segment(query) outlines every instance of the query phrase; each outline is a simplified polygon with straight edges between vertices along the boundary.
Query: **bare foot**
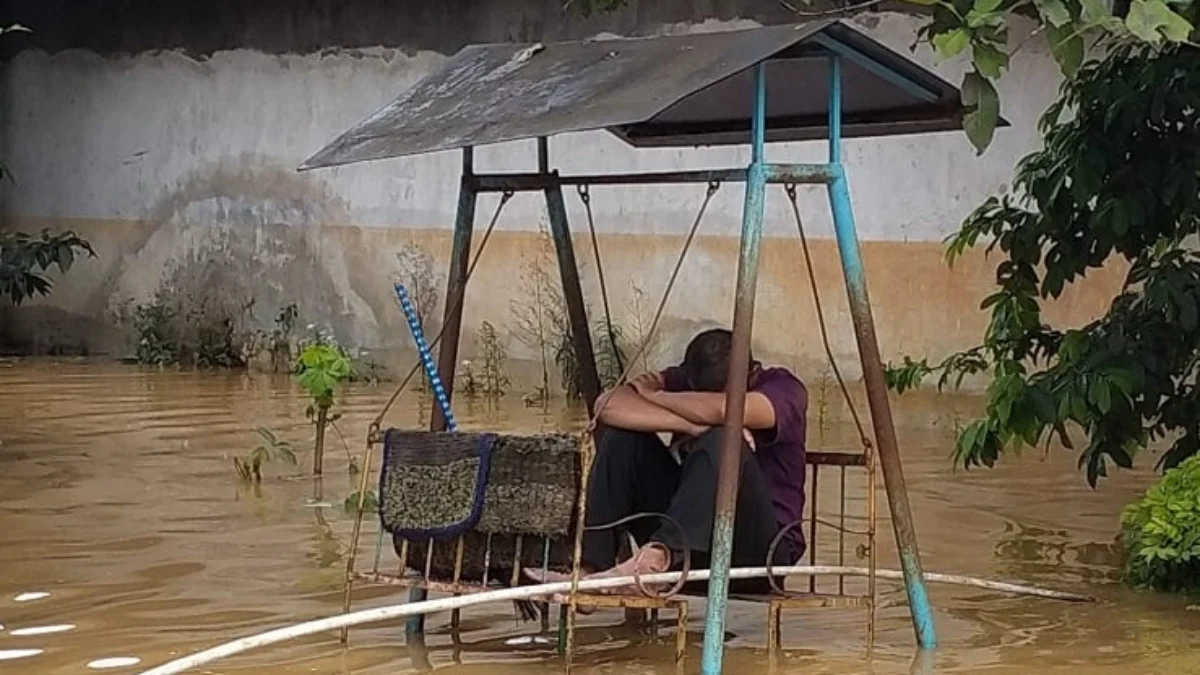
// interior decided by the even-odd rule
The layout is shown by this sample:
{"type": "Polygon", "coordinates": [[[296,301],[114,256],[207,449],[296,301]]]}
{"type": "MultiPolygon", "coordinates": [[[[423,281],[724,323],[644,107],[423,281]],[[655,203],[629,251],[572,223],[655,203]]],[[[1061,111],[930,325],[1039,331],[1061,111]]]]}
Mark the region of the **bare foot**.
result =
{"type": "Polygon", "coordinates": [[[522,570],[526,577],[541,584],[556,583],[571,581],[572,577],[571,573],[565,573],[549,570],[544,570],[540,568],[533,568],[526,567],[522,570]]]}
{"type": "MultiPolygon", "coordinates": [[[[568,582],[572,580],[572,574],[545,570],[538,568],[524,568],[523,573],[530,579],[542,584],[568,582]]],[[[542,600],[556,604],[563,605],[570,604],[569,595],[559,593],[542,600]]],[[[581,615],[589,615],[595,612],[596,607],[579,605],[575,610],[581,615]]]]}
{"type": "MultiPolygon", "coordinates": [[[[670,566],[671,558],[669,550],[664,546],[652,543],[635,550],[633,555],[627,560],[605,571],[588,576],[589,579],[636,576],[658,573],[667,571],[670,566]]],[[[635,584],[601,591],[599,592],[615,594],[632,592],[641,593],[635,584]]]]}

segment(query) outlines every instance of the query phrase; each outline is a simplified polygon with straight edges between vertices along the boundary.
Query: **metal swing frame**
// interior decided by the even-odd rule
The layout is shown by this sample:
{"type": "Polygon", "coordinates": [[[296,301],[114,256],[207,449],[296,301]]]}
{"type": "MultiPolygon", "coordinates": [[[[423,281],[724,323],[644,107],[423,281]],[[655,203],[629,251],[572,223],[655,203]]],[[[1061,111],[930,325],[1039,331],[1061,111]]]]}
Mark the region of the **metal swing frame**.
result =
{"type": "MultiPolygon", "coordinates": [[[[489,192],[543,191],[545,197],[588,413],[592,415],[600,387],[562,190],[567,185],[632,185],[743,182],[745,190],[733,325],[732,365],[726,392],[726,419],[719,476],[702,666],[704,675],[721,673],[730,555],[749,350],[767,184],[826,186],[869,402],[874,443],[864,433],[864,462],[873,483],[875,457],[882,470],[916,638],[920,648],[933,648],[936,638],[883,373],[841,151],[843,135],[864,137],[960,129],[963,112],[958,91],[939,77],[838,21],[700,35],[572,43],[472,46],[461,51],[446,66],[310,158],[301,170],[455,148],[462,150],[462,168],[438,367],[449,389],[454,380],[477,196],[489,192]],[[624,174],[562,175],[551,169],[547,137],[553,134],[605,128],[636,147],[750,143],[752,159],[745,168],[624,174]],[[472,146],[523,138],[538,138],[537,173],[476,174],[472,146]],[[768,163],[764,153],[768,141],[827,139],[828,161],[816,164],[768,163]],[[779,110],[767,110],[768,66],[795,75],[779,93],[779,110]],[[806,91],[824,89],[829,95],[822,114],[812,109],[806,91]],[[749,113],[729,120],[730,107],[749,113]]],[[[364,484],[372,445],[378,442],[379,420],[370,429],[364,484]]],[[[435,408],[431,430],[442,430],[446,422],[435,408]]],[[[568,612],[567,653],[569,659],[574,612],[568,612]]],[[[771,606],[776,642],[780,601],[771,606]]],[[[409,622],[409,635],[419,635],[420,620],[409,622]]],[[[355,544],[362,525],[355,523],[355,544]]],[[[572,592],[570,608],[579,602],[572,592]]]]}

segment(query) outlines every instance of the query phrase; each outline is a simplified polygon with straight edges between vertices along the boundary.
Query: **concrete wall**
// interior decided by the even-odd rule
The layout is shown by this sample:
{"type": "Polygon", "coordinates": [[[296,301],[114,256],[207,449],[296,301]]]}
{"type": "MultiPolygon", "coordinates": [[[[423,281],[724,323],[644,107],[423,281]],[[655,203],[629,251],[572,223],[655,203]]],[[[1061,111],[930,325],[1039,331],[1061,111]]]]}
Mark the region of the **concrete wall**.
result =
{"type": "MultiPolygon", "coordinates": [[[[129,24],[108,20],[89,29],[86,11],[10,50],[0,81],[0,152],[17,178],[0,192],[4,228],[74,228],[95,243],[99,255],[56,282],[53,297],[5,314],[7,339],[31,350],[123,351],[129,345],[113,318],[122,304],[147,301],[165,282],[200,295],[254,299],[248,315],[264,326],[283,303],[297,301],[306,320],[330,324],[343,339],[401,361],[410,340],[389,288],[402,247],[413,241],[433,253],[442,285],[457,187],[458,154],[449,153],[298,174],[293,168],[338,133],[379,108],[426,74],[464,42],[501,39],[557,39],[606,31],[643,34],[736,28],[787,18],[775,2],[648,3],[608,18],[564,19],[554,1],[481,2],[404,2],[384,21],[338,9],[338,3],[249,3],[242,11],[225,2],[171,4],[129,24]],[[186,28],[186,6],[203,7],[216,18],[186,28]]],[[[976,254],[947,269],[939,242],[986,196],[1005,189],[1016,161],[1036,145],[1034,122],[1058,88],[1057,68],[1037,39],[1022,50],[1000,88],[1006,116],[1014,123],[980,159],[960,134],[848,141],[845,152],[884,358],[910,353],[940,355],[978,340],[986,321],[976,306],[992,284],[991,267],[976,254]]],[[[593,201],[614,312],[621,324],[635,324],[635,304],[648,319],[702,197],[703,187],[596,188],[593,201]]],[[[820,337],[791,215],[781,193],[769,196],[755,345],[761,356],[793,365],[811,377],[823,370],[820,337]]],[[[716,196],[669,305],[654,361],[669,360],[698,326],[729,322],[742,190],[728,185],[716,196]]],[[[533,195],[519,195],[508,205],[470,288],[465,320],[470,328],[487,319],[500,327],[513,359],[531,359],[534,353],[509,335],[523,267],[538,255],[544,204],[533,195]]],[[[600,131],[554,138],[551,159],[564,171],[595,172],[737,166],[748,161],[742,149],[635,150],[600,131]]],[[[848,374],[857,374],[854,343],[824,193],[805,191],[803,206],[836,355],[848,374]]],[[[1117,276],[1107,271],[1072,291],[1050,312],[1055,319],[1080,324],[1108,306],[1117,276]]],[[[887,12],[857,18],[855,23],[882,42],[906,53],[922,19],[887,12]]],[[[533,141],[483,148],[475,161],[480,171],[533,169],[533,141]]],[[[599,308],[595,269],[578,198],[567,195],[587,298],[599,308]]],[[[769,155],[780,160],[820,160],[821,143],[773,147],[769,155]]],[[[957,83],[965,64],[942,63],[922,47],[913,56],[957,83]]],[[[33,24],[64,1],[25,4],[22,22],[33,24]]],[[[481,199],[479,227],[490,217],[496,199],[481,199]]]]}

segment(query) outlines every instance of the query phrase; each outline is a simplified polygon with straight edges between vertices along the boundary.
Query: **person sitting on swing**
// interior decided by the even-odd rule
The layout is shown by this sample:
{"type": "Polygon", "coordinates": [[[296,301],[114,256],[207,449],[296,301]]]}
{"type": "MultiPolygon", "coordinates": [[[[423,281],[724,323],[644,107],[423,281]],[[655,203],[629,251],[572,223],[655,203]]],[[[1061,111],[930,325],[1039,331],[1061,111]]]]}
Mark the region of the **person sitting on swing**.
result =
{"type": "MultiPolygon", "coordinates": [[[[702,331],[689,342],[681,365],[646,374],[604,393],[596,405],[602,430],[598,432],[596,456],[587,486],[586,526],[604,525],[640,513],[662,513],[679,526],[655,517],[637,519],[624,530],[587,531],[583,536],[582,569],[587,576],[628,576],[680,569],[685,545],[690,550],[692,569],[707,569],[711,548],[727,377],[730,365],[732,334],[726,329],[702,331]],[[626,532],[638,543],[623,562],[618,562],[626,532]],[[672,442],[667,446],[657,434],[671,434],[672,442]]],[[[732,567],[765,567],[770,546],[782,528],[802,518],[804,499],[807,392],[803,383],[786,368],[765,368],[751,357],[745,406],[741,470],[734,526],[732,567]]],[[[790,566],[802,557],[806,546],[801,528],[792,528],[775,549],[772,566],[790,566]]],[[[731,585],[742,593],[762,593],[769,587],[765,579],[731,585]]],[[[531,577],[542,578],[541,570],[526,570],[531,577]]],[[[555,575],[546,581],[567,579],[570,575],[555,575]]]]}

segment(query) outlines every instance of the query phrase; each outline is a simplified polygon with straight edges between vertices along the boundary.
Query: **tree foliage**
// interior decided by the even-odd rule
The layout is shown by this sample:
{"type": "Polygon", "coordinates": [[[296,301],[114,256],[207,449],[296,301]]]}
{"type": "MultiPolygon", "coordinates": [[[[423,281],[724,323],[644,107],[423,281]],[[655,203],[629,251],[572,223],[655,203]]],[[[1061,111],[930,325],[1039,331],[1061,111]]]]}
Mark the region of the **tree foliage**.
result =
{"type": "MultiPolygon", "coordinates": [[[[50,294],[52,283],[47,276],[50,267],[57,266],[61,273],[67,272],[81,253],[95,258],[95,253],[89,243],[70,231],[51,235],[47,229],[37,238],[23,232],[0,232],[0,297],[6,296],[16,306],[35,296],[50,294]]],[[[18,32],[31,32],[29,28],[20,24],[0,25],[0,35],[18,32]]],[[[11,173],[0,157],[0,180],[12,179],[11,173]]]]}
{"type": "Polygon", "coordinates": [[[1023,159],[1017,169],[1013,195],[990,198],[970,215],[961,230],[950,238],[947,255],[951,262],[977,244],[999,258],[995,278],[998,290],[981,303],[992,314],[981,345],[934,365],[909,358],[889,369],[889,384],[900,392],[937,373],[940,387],[967,374],[991,370],[995,377],[987,391],[986,416],[965,428],[957,440],[955,457],[963,466],[993,465],[1005,450],[1055,439],[1073,449],[1072,428],[1083,429],[1087,438],[1078,459],[1093,487],[1111,463],[1129,468],[1137,451],[1155,439],[1170,441],[1159,465],[1168,469],[1200,451],[1200,396],[1196,383],[1200,359],[1200,255],[1184,242],[1200,233],[1200,69],[1200,59],[1189,45],[1158,49],[1131,45],[1116,46],[1104,59],[1087,63],[1064,84],[1060,99],[1047,110],[1040,123],[1045,147],[1023,159]],[[1045,323],[1040,303],[1060,297],[1065,287],[1115,259],[1129,265],[1123,287],[1104,316],[1080,328],[1059,329],[1045,323]]]}
{"type": "Polygon", "coordinates": [[[341,383],[348,381],[353,376],[353,367],[350,359],[339,346],[322,343],[316,343],[305,346],[297,360],[296,381],[312,396],[314,407],[328,410],[333,405],[335,388],[341,383]]]}
{"type": "Polygon", "coordinates": [[[973,68],[965,74],[961,87],[963,103],[967,111],[964,121],[965,133],[980,154],[990,145],[1000,114],[1001,105],[994,83],[1008,68],[1012,55],[1026,43],[1010,48],[1009,20],[1014,17],[1030,18],[1040,23],[1033,35],[1042,34],[1064,74],[1070,77],[1082,66],[1087,48],[1102,49],[1133,45],[1157,49],[1187,42],[1192,34],[1195,9],[1194,0],[1116,0],[1114,14],[1107,0],[905,0],[913,4],[927,6],[931,11],[931,20],[919,31],[918,38],[929,42],[938,54],[948,58],[969,52],[973,68]]]}
{"type": "Polygon", "coordinates": [[[1125,550],[1124,577],[1131,585],[1169,592],[1200,592],[1200,456],[1188,459],[1169,472],[1140,499],[1129,505],[1122,515],[1123,541],[1125,550]]]}
{"type": "Polygon", "coordinates": [[[16,306],[33,297],[49,294],[52,288],[52,283],[47,275],[51,267],[57,266],[61,273],[67,272],[81,253],[95,258],[95,253],[90,244],[71,231],[54,234],[44,230],[39,238],[20,232],[0,232],[0,297],[5,296],[16,306]]]}

